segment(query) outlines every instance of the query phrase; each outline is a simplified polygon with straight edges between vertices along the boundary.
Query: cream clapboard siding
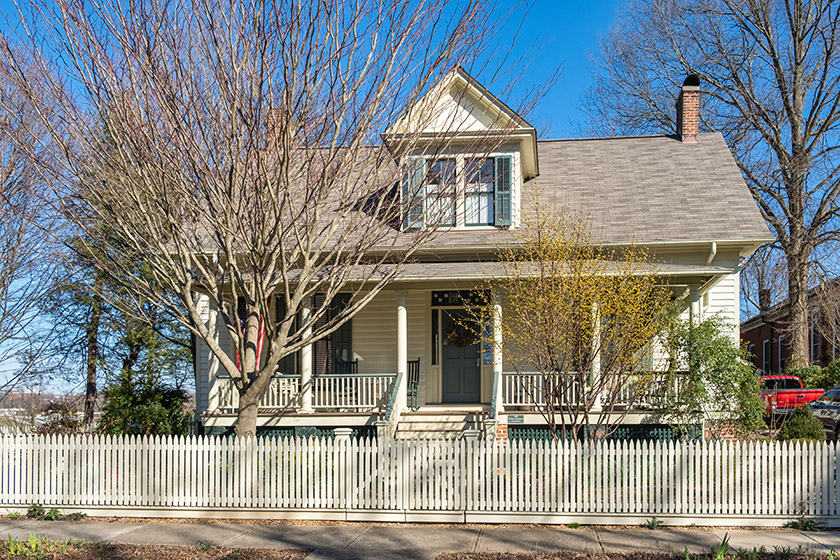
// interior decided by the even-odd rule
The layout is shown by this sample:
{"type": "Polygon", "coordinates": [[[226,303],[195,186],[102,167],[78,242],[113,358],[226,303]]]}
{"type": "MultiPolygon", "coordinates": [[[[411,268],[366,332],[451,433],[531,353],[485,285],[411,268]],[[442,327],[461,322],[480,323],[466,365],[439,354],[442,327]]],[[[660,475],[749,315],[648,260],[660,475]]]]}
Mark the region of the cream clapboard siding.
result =
{"type": "MultiPolygon", "coordinates": [[[[354,356],[359,360],[359,373],[395,373],[397,368],[396,359],[396,315],[397,297],[395,291],[384,291],[378,295],[352,319],[352,340],[354,356]]],[[[407,291],[406,296],[406,308],[408,329],[407,350],[407,360],[414,360],[420,358],[420,374],[419,399],[421,403],[425,402],[426,352],[426,338],[428,319],[428,291],[407,291]]]]}
{"type": "MultiPolygon", "coordinates": [[[[359,373],[394,373],[396,369],[396,294],[392,290],[380,294],[352,319],[353,352],[359,360],[359,373]]],[[[408,322],[408,360],[421,360],[420,385],[419,390],[421,402],[424,402],[425,386],[426,337],[428,308],[426,291],[409,291],[406,295],[408,322]]],[[[218,380],[217,376],[220,372],[220,365],[205,343],[197,341],[197,367],[196,384],[198,413],[215,408],[215,400],[218,383],[229,383],[226,379],[218,380]]],[[[232,354],[232,344],[228,334],[217,321],[217,314],[211,309],[207,300],[202,298],[202,315],[211,331],[215,331],[223,348],[232,354]]]]}
{"type": "Polygon", "coordinates": [[[737,344],[739,337],[740,297],[739,282],[739,272],[735,273],[726,276],[711,288],[703,297],[703,316],[708,317],[717,315],[731,327],[728,333],[737,344]]]}

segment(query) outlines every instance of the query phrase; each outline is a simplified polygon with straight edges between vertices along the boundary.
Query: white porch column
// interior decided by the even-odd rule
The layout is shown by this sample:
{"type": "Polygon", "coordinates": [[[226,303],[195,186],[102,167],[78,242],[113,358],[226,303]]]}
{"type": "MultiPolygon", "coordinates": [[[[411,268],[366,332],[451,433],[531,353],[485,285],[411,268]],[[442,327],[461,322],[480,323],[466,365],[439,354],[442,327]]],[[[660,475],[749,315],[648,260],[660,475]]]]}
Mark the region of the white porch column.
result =
{"type": "MultiPolygon", "coordinates": [[[[220,384],[218,374],[221,366],[219,361],[206,345],[196,339],[196,349],[201,351],[204,355],[198,361],[198,368],[196,386],[196,417],[207,410],[215,411],[220,408],[219,396],[220,384]],[[202,382],[206,382],[207,391],[206,398],[206,407],[203,407],[201,388],[202,382]],[[203,358],[208,362],[208,371],[203,371],[202,366],[203,358]],[[207,376],[199,382],[198,375],[207,376]]],[[[220,345],[222,344],[220,323],[218,319],[218,307],[205,296],[201,296],[201,303],[206,304],[206,308],[202,305],[202,319],[206,309],[207,317],[206,325],[213,337],[220,345]]],[[[223,382],[230,382],[229,378],[220,381],[223,382]]]]}
{"type": "Polygon", "coordinates": [[[689,299],[690,303],[689,310],[689,321],[692,326],[700,321],[700,306],[699,285],[691,285],[689,288],[689,299]]]}
{"type": "Polygon", "coordinates": [[[503,338],[502,327],[502,313],[501,298],[499,293],[494,291],[493,296],[492,319],[492,325],[493,341],[491,350],[492,354],[494,385],[498,394],[492,395],[495,400],[495,409],[497,419],[503,410],[502,387],[503,358],[502,351],[503,338]]]}
{"type": "MultiPolygon", "coordinates": [[[[592,320],[592,360],[590,372],[590,382],[592,386],[601,387],[601,353],[600,312],[598,302],[593,303],[591,322],[592,320]]],[[[602,410],[602,396],[600,390],[595,396],[592,410],[597,412],[602,410]]]]}
{"type": "Polygon", "coordinates": [[[406,379],[407,373],[407,327],[406,294],[403,290],[397,293],[397,375],[402,374],[404,380],[398,387],[396,406],[401,410],[407,406],[407,386],[408,380],[406,379]]]}
{"type": "MultiPolygon", "coordinates": [[[[301,376],[301,405],[299,411],[301,413],[313,413],[312,402],[312,344],[308,344],[301,349],[301,362],[300,366],[301,376]]],[[[305,298],[301,304],[301,321],[304,325],[311,319],[311,299],[305,298]]],[[[304,332],[304,337],[309,337],[312,333],[312,329],[310,325],[304,332]]]]}

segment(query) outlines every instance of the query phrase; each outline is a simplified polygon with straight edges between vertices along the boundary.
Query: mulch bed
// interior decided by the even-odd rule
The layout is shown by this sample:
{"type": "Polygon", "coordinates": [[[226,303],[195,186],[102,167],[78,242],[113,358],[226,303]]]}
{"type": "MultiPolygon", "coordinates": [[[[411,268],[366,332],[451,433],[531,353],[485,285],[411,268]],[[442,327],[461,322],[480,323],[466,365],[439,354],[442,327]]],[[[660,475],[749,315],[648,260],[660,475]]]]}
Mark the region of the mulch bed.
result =
{"type": "Polygon", "coordinates": [[[240,549],[211,547],[193,547],[84,543],[65,543],[53,541],[41,541],[34,550],[24,541],[24,549],[11,552],[9,541],[0,543],[0,560],[30,560],[34,558],[48,560],[210,560],[303,560],[311,551],[297,550],[240,549]]]}
{"type": "MultiPolygon", "coordinates": [[[[619,553],[610,554],[600,553],[590,553],[557,552],[553,553],[448,553],[439,555],[436,560],[689,560],[718,560],[711,553],[702,554],[694,554],[680,553],[666,554],[649,552],[619,553]]],[[[821,553],[809,551],[788,550],[758,552],[747,554],[730,553],[723,557],[727,560],[826,560],[832,558],[828,553],[821,553]]]]}

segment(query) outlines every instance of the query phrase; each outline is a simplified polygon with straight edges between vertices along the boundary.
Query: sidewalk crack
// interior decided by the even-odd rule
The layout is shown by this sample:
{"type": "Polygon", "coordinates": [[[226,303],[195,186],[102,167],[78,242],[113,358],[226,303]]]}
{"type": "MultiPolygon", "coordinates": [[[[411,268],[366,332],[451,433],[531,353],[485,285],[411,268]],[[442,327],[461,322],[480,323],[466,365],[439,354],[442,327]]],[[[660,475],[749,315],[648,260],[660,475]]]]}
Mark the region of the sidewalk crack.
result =
{"type": "Polygon", "coordinates": [[[371,528],[371,526],[368,526],[360,533],[345,545],[342,549],[343,550],[348,548],[360,538],[366,534],[371,528]]]}
{"type": "Polygon", "coordinates": [[[803,536],[804,536],[812,541],[824,549],[829,549],[829,547],[824,543],[819,541],[806,532],[800,531],[798,533],[803,536]]]}
{"type": "Polygon", "coordinates": [[[602,555],[605,555],[606,553],[605,549],[601,540],[600,535],[598,530],[594,530],[599,547],[602,555]]]}
{"type": "Polygon", "coordinates": [[[251,533],[256,529],[254,527],[250,527],[247,531],[242,532],[229,538],[217,546],[223,547],[227,546],[234,541],[251,533]]]}
{"type": "Polygon", "coordinates": [[[107,539],[102,539],[103,542],[112,542],[117,537],[119,537],[148,526],[148,524],[142,524],[135,526],[131,526],[120,531],[118,531],[108,536],[107,539]]]}
{"type": "Polygon", "coordinates": [[[481,538],[482,538],[484,529],[483,527],[479,527],[477,532],[475,541],[474,546],[472,552],[475,553],[477,552],[481,538]]]}

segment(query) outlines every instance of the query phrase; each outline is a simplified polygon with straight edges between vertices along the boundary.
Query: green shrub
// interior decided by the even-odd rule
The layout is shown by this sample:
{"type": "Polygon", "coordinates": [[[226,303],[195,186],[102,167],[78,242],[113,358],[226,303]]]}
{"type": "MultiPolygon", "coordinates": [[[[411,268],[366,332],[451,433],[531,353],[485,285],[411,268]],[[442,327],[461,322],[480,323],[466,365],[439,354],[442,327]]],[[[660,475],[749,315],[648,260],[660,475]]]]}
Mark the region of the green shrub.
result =
{"type": "Polygon", "coordinates": [[[804,386],[808,388],[819,388],[827,390],[840,383],[840,358],[823,368],[816,365],[792,369],[788,374],[798,376],[802,381],[804,386]]]}
{"type": "Polygon", "coordinates": [[[794,529],[800,531],[806,531],[810,532],[815,531],[819,531],[821,528],[815,519],[808,517],[805,513],[801,513],[798,517],[784,524],[784,528],[794,529]]]}
{"type": "Polygon", "coordinates": [[[840,359],[832,362],[825,367],[820,369],[819,374],[813,378],[809,380],[810,384],[805,386],[819,388],[827,390],[839,384],[840,384],[840,359]]]}
{"type": "Polygon", "coordinates": [[[668,341],[670,357],[668,380],[678,382],[680,389],[661,402],[660,409],[664,420],[673,425],[698,424],[705,420],[713,439],[733,430],[740,435],[747,436],[766,427],[764,420],[764,406],[760,398],[758,379],[745,351],[734,343],[729,333],[731,326],[719,316],[714,315],[692,325],[689,321],[677,320],[670,326],[668,341]]]}
{"type": "Polygon", "coordinates": [[[814,417],[810,409],[805,405],[794,410],[787,419],[779,432],[778,437],[779,441],[790,441],[794,440],[807,441],[825,441],[825,434],[821,422],[814,417]]]}
{"type": "MultiPolygon", "coordinates": [[[[823,368],[817,365],[813,365],[809,366],[801,367],[791,369],[787,373],[798,377],[801,379],[804,387],[813,388],[819,388],[824,381],[823,368]]],[[[826,389],[830,387],[822,387],[826,389]]]]}
{"type": "Polygon", "coordinates": [[[100,422],[100,431],[105,434],[124,435],[189,435],[192,415],[184,410],[184,405],[188,400],[188,395],[182,390],[168,386],[158,380],[139,376],[132,376],[126,373],[114,383],[106,387],[103,394],[105,401],[100,422]]]}

